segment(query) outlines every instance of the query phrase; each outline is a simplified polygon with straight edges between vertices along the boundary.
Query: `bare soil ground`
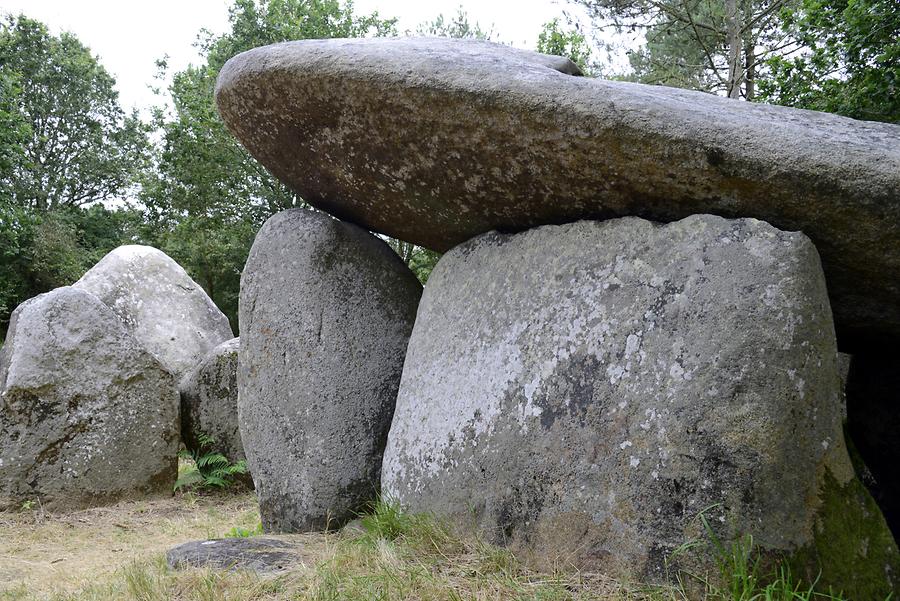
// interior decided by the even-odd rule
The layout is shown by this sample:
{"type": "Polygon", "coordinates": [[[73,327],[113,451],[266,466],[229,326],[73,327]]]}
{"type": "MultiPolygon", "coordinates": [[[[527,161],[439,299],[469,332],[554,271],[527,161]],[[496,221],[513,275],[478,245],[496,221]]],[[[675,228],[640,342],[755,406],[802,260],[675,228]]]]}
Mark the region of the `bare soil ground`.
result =
{"type": "Polygon", "coordinates": [[[72,592],[111,577],[120,569],[134,562],[164,553],[169,548],[188,540],[226,536],[232,528],[254,529],[260,520],[253,493],[225,494],[212,496],[180,495],[167,499],[127,502],[65,514],[46,514],[38,506],[15,512],[0,512],[0,599],[37,598],[72,592]]]}

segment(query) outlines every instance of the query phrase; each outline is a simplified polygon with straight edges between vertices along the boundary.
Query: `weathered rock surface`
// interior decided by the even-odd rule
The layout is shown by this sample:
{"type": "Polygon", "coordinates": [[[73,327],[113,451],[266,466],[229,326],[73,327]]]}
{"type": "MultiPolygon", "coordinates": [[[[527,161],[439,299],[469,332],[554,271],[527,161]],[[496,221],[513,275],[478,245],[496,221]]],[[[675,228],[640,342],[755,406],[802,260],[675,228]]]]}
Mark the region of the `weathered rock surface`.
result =
{"type": "Polygon", "coordinates": [[[166,555],[168,566],[173,569],[198,568],[209,568],[223,570],[249,570],[259,572],[280,572],[291,568],[303,560],[302,547],[298,542],[282,538],[262,537],[250,537],[194,541],[182,544],[169,550],[166,555]]]}
{"type": "Polygon", "coordinates": [[[182,440],[189,449],[200,449],[200,436],[205,435],[216,440],[209,450],[219,452],[234,462],[246,459],[239,432],[237,411],[238,395],[237,381],[239,338],[234,338],[215,347],[200,364],[184,377],[179,386],[181,394],[181,424],[182,440]]]}
{"type": "Polygon", "coordinates": [[[74,508],[154,494],[170,494],[177,474],[178,426],[178,391],[172,375],[130,334],[106,305],[89,293],[66,286],[24,302],[13,313],[6,341],[0,353],[0,507],[17,507],[26,500],[39,499],[46,508],[74,508]]]}
{"type": "Polygon", "coordinates": [[[339,526],[377,496],[382,454],[395,403],[403,362],[421,291],[420,283],[387,244],[358,227],[337,221],[322,213],[301,209],[282,212],[269,219],[257,235],[242,276],[240,304],[241,341],[238,383],[240,432],[259,501],[265,531],[307,531],[339,526]]]}
{"type": "Polygon", "coordinates": [[[93,294],[109,306],[141,343],[168,369],[179,379],[192,369],[217,345],[232,338],[233,334],[227,319],[198,284],[176,262],[161,251],[148,246],[126,245],[112,250],[73,286],[93,294]]]}
{"type": "Polygon", "coordinates": [[[232,58],[220,73],[216,93],[220,113],[231,131],[259,161],[313,205],[366,228],[442,251],[488,230],[519,231],[533,226],[591,218],[636,215],[665,222],[701,212],[763,219],[784,230],[802,230],[815,242],[823,261],[842,347],[873,337],[900,338],[900,276],[900,239],[900,126],[857,121],[828,114],[741,102],[686,90],[573,77],[571,62],[477,40],[406,39],[303,40],[258,48],[232,58]]]}
{"type": "Polygon", "coordinates": [[[559,558],[639,581],[663,579],[666,560],[678,545],[704,535],[696,516],[703,510],[724,540],[745,532],[770,553],[791,555],[804,579],[823,570],[822,583],[836,585],[854,598],[882,598],[897,587],[900,556],[877,507],[854,476],[844,444],[836,345],[824,278],[815,248],[803,234],[784,232],[753,219],[727,220],[706,214],[663,225],[632,218],[541,227],[510,237],[491,232],[457,247],[442,257],[428,281],[410,343],[383,468],[383,493],[414,511],[431,511],[474,519],[493,539],[530,552],[545,563],[559,558]]]}

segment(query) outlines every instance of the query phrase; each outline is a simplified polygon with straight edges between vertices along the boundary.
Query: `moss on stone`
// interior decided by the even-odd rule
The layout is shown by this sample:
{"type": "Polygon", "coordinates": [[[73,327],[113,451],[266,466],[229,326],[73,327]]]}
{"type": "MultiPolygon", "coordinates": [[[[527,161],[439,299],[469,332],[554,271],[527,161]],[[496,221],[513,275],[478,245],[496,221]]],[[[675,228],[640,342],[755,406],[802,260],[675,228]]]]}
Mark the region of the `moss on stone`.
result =
{"type": "Polygon", "coordinates": [[[821,503],[816,518],[813,543],[794,554],[791,562],[793,570],[809,582],[819,578],[817,589],[825,592],[830,588],[836,592],[841,591],[847,599],[875,601],[900,596],[900,552],[875,501],[857,478],[852,478],[845,484],[840,484],[830,471],[826,470],[820,494],[821,503]]]}

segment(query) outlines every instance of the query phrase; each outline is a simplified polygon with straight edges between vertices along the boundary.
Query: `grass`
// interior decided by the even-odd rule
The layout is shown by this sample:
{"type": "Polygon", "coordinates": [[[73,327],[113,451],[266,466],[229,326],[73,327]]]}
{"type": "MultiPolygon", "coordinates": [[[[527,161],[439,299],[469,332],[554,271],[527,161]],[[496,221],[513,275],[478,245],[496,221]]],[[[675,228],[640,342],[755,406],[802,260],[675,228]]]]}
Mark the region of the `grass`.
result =
{"type": "Polygon", "coordinates": [[[238,495],[202,496],[187,494],[165,499],[121,503],[108,507],[90,509],[66,514],[47,514],[36,504],[17,512],[0,512],[0,600],[52,598],[52,594],[74,591],[101,580],[116,576],[116,572],[133,563],[159,556],[172,546],[191,539],[224,536],[231,527],[254,529],[260,518],[253,495],[245,493],[238,495]]]}
{"type": "MultiPolygon", "coordinates": [[[[611,601],[684,601],[689,598],[683,587],[651,588],[625,585],[601,575],[576,572],[540,573],[528,569],[506,550],[486,544],[477,537],[457,535],[449,526],[429,516],[404,514],[391,504],[380,503],[373,512],[338,533],[295,535],[288,537],[302,543],[303,555],[293,571],[273,576],[204,570],[171,571],[165,566],[164,550],[191,539],[257,535],[259,518],[253,493],[186,494],[163,500],[132,503],[56,516],[43,514],[38,506],[17,512],[0,513],[0,601],[40,600],[59,601],[249,601],[254,600],[329,601],[424,600],[611,601]]],[[[767,583],[754,572],[751,546],[737,548],[721,564],[734,578],[724,590],[708,588],[702,599],[737,601],[824,601],[829,598],[809,595],[786,574],[767,583]]]]}

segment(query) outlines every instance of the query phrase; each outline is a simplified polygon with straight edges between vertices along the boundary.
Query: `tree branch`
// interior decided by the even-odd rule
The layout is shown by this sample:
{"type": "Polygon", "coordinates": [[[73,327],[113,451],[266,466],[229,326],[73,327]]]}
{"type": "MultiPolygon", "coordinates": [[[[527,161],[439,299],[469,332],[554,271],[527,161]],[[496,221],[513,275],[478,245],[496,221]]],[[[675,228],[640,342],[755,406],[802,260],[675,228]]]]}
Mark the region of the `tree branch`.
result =
{"type": "Polygon", "coordinates": [[[709,63],[710,67],[720,82],[724,82],[724,80],[716,67],[715,62],[697,27],[690,13],[690,11],[687,5],[686,0],[682,0],[682,5],[685,9],[685,13],[688,17],[690,25],[694,33],[696,39],[700,45],[709,63]]]}

